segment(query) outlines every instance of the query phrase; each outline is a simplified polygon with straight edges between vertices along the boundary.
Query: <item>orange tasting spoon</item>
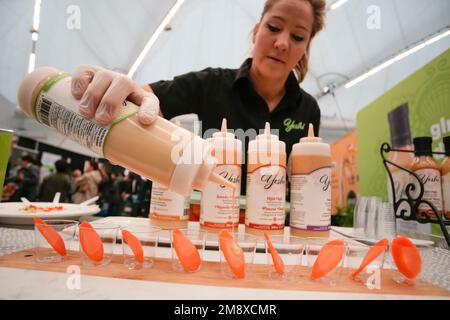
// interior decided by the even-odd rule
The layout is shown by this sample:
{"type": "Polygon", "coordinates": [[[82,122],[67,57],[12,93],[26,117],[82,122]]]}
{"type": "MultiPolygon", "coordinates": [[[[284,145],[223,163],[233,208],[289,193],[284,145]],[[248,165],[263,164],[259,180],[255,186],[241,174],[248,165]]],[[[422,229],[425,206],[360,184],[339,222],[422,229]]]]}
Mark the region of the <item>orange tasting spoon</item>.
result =
{"type": "Polygon", "coordinates": [[[128,231],[126,230],[122,230],[122,237],[123,239],[128,245],[132,251],[136,259],[139,263],[144,263],[144,255],[142,247],[140,242],[138,238],[128,231]]]}
{"type": "Polygon", "coordinates": [[[397,267],[399,272],[403,274],[407,279],[413,280],[419,275],[421,271],[421,267],[422,263],[420,253],[416,246],[407,237],[403,236],[397,236],[392,242],[390,249],[395,263],[397,267]]]}
{"type": "Polygon", "coordinates": [[[193,272],[197,271],[200,266],[201,260],[198,250],[188,237],[187,237],[178,229],[173,229],[173,246],[176,253],[181,264],[187,272],[193,272]]]}
{"type": "Polygon", "coordinates": [[[354,278],[360,273],[372,262],[381,254],[383,254],[386,250],[386,248],[388,243],[388,239],[383,239],[378,242],[374,245],[372,247],[367,253],[362,262],[359,268],[352,274],[352,278],[354,278]]]}
{"type": "Polygon", "coordinates": [[[39,231],[42,235],[56,252],[60,255],[62,256],[66,256],[66,250],[65,246],[64,241],[54,228],[49,225],[39,218],[33,218],[36,226],[39,231]]]}
{"type": "Polygon", "coordinates": [[[80,225],[79,230],[80,243],[84,253],[85,253],[88,258],[95,262],[101,262],[103,259],[104,252],[102,240],[90,223],[84,220],[80,225]]]}
{"type": "Polygon", "coordinates": [[[285,274],[284,273],[284,264],[282,259],[273,245],[270,240],[270,238],[267,232],[264,232],[264,236],[268,246],[268,248],[272,258],[275,270],[281,275],[285,274]]]}
{"type": "Polygon", "coordinates": [[[232,272],[237,278],[245,278],[245,259],[243,251],[233,237],[229,231],[225,229],[221,230],[219,235],[220,247],[222,251],[226,261],[232,272]]]}
{"type": "Polygon", "coordinates": [[[320,251],[318,256],[313,266],[311,274],[311,279],[314,280],[318,279],[324,276],[334,269],[338,265],[342,258],[345,251],[345,246],[343,240],[333,240],[328,242],[324,245],[320,251]]]}

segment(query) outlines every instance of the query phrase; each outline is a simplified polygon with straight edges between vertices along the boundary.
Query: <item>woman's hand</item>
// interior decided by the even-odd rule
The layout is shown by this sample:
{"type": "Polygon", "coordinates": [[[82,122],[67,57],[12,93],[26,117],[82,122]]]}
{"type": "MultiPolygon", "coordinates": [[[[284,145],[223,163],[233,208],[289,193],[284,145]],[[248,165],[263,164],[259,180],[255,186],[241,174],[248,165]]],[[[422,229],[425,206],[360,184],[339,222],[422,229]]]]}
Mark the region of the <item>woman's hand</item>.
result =
{"type": "Polygon", "coordinates": [[[72,78],[71,89],[73,96],[80,101],[80,105],[79,110],[81,115],[87,118],[93,119],[101,125],[109,125],[119,114],[123,101],[127,100],[139,106],[138,117],[139,121],[146,126],[150,124],[157,118],[159,111],[159,100],[153,93],[148,85],[144,86],[138,85],[125,75],[96,66],[88,65],[80,65],[75,71],[72,78]]]}

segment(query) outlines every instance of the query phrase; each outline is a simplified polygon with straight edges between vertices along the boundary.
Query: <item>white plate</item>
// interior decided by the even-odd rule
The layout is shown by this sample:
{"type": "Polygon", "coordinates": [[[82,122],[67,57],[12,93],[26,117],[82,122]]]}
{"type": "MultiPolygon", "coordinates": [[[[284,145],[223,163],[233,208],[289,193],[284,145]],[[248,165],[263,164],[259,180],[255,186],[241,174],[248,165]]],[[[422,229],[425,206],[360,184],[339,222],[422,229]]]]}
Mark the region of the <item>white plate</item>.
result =
{"type": "MultiPolygon", "coordinates": [[[[58,206],[63,206],[63,210],[59,211],[43,212],[45,211],[27,212],[23,210],[27,205],[22,202],[6,202],[4,203],[0,203],[0,224],[17,225],[31,225],[34,223],[32,218],[37,217],[44,219],[65,219],[78,220],[80,217],[85,216],[93,215],[100,212],[100,208],[96,205],[83,206],[78,204],[66,203],[59,203],[58,206]]],[[[55,206],[55,204],[48,202],[33,202],[30,204],[42,207],[46,207],[55,206]]]]}
{"type": "MultiPolygon", "coordinates": [[[[369,244],[374,244],[380,240],[382,239],[373,239],[365,237],[364,235],[359,232],[358,232],[353,228],[332,226],[331,229],[347,237],[369,244]]],[[[420,246],[427,246],[434,245],[434,241],[426,240],[409,238],[415,245],[420,246]]]]}

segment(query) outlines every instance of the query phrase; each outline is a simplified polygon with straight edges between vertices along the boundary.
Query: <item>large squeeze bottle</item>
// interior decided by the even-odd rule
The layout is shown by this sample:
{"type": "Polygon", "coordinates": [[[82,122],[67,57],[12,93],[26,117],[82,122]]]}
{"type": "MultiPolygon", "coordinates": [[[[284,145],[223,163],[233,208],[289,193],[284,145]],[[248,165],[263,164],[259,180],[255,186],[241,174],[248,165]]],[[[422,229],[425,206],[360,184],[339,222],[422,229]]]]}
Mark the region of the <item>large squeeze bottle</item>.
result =
{"type": "Polygon", "coordinates": [[[79,102],[71,95],[71,76],[56,69],[48,67],[37,68],[22,80],[18,93],[18,100],[21,108],[25,113],[39,122],[59,132],[107,159],[113,163],[128,169],[144,177],[168,187],[170,191],[176,192],[185,196],[189,195],[192,189],[202,190],[209,180],[233,188],[233,184],[213,172],[218,161],[212,156],[212,146],[204,140],[185,129],[179,127],[159,116],[152,125],[146,126],[140,124],[137,117],[138,106],[128,101],[123,102],[119,115],[112,124],[106,127],[101,126],[94,121],[83,117],[78,112],[79,102]]]}
{"type": "Polygon", "coordinates": [[[285,209],[286,181],[286,147],[284,142],[279,140],[277,135],[271,134],[270,129],[270,124],[266,123],[265,131],[256,137],[256,139],[249,142],[248,152],[247,175],[246,212],[245,218],[246,232],[257,235],[263,235],[265,232],[269,234],[283,234],[284,230],[286,214],[285,209]]]}
{"type": "Polygon", "coordinates": [[[211,139],[207,139],[214,145],[214,156],[217,158],[218,162],[215,172],[229,181],[234,184],[235,188],[231,189],[223,185],[209,183],[202,193],[200,219],[200,227],[210,232],[218,232],[224,228],[229,228],[233,230],[239,223],[239,206],[241,179],[242,149],[242,142],[235,138],[234,134],[227,131],[227,125],[225,117],[222,122],[221,131],[214,133],[211,139]]]}
{"type": "Polygon", "coordinates": [[[309,125],[308,137],[301,138],[299,143],[294,145],[291,154],[291,205],[290,220],[291,234],[296,236],[307,237],[328,237],[331,226],[331,152],[330,145],[323,142],[321,138],[314,136],[313,125],[309,125]]]}

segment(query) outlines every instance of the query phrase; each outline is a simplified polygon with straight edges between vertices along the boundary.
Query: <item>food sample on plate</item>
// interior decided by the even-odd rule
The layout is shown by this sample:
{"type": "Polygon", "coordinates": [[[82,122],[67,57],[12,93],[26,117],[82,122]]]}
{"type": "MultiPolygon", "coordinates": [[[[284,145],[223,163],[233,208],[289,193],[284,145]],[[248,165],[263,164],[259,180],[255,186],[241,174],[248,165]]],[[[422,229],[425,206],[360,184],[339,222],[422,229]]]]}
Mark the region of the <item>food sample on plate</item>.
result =
{"type": "Polygon", "coordinates": [[[45,212],[60,211],[64,210],[64,207],[60,205],[56,206],[47,206],[43,207],[31,204],[30,204],[21,209],[20,210],[31,213],[34,213],[40,211],[45,212]]]}

